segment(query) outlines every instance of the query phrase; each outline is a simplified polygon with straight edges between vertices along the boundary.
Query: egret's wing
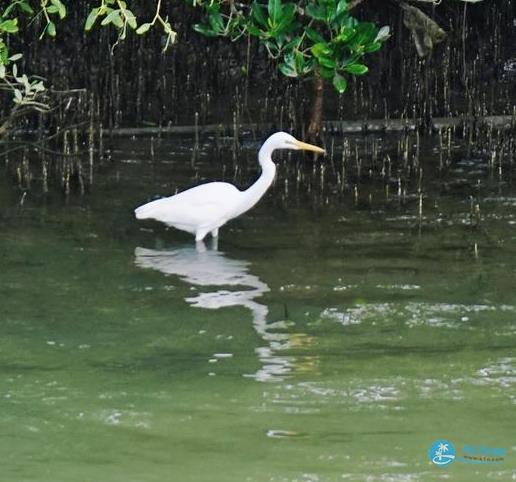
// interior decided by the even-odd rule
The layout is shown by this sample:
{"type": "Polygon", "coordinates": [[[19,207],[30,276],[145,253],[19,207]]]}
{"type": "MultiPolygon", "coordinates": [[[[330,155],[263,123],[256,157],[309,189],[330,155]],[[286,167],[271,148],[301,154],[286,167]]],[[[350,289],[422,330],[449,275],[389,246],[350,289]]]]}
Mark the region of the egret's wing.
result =
{"type": "Polygon", "coordinates": [[[139,207],[135,210],[136,218],[141,219],[152,218],[167,224],[188,230],[210,222],[217,217],[222,217],[233,209],[241,192],[231,184],[219,182],[214,182],[198,186],[173,196],[156,200],[139,207]]]}

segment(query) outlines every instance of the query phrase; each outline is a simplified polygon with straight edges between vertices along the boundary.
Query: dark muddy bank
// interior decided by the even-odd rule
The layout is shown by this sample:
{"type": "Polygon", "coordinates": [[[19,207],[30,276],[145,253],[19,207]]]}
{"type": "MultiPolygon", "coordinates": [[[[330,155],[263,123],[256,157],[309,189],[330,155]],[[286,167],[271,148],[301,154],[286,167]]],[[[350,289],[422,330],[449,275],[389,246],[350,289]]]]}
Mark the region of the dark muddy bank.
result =
{"type": "MultiPolygon", "coordinates": [[[[255,42],[244,40],[234,43],[221,39],[205,39],[190,28],[200,13],[186,5],[169,3],[170,15],[178,32],[178,42],[165,55],[161,54],[161,37],[158,31],[142,37],[133,35],[116,47],[113,54],[111,48],[115,40],[114,33],[102,28],[85,35],[83,28],[86,2],[81,1],[55,41],[46,39],[21,46],[26,51],[25,68],[45,76],[54,88],[63,90],[83,88],[96,99],[91,103],[85,97],[74,109],[80,111],[94,108],[104,128],[124,126],[194,124],[196,120],[201,124],[214,123],[273,122],[301,129],[310,98],[311,86],[305,82],[292,81],[278,74],[274,66],[255,42]]],[[[448,116],[466,113],[479,115],[512,114],[515,92],[515,84],[511,64],[516,54],[514,47],[516,39],[515,6],[513,0],[464,5],[459,2],[447,2],[435,7],[420,6],[449,33],[446,41],[436,46],[429,58],[419,59],[410,31],[403,25],[403,12],[395,2],[371,0],[362,3],[355,11],[356,16],[390,26],[393,36],[383,49],[369,60],[370,74],[352,83],[347,94],[339,96],[328,88],[325,100],[325,119],[417,118],[427,121],[434,116],[448,116]]]]}

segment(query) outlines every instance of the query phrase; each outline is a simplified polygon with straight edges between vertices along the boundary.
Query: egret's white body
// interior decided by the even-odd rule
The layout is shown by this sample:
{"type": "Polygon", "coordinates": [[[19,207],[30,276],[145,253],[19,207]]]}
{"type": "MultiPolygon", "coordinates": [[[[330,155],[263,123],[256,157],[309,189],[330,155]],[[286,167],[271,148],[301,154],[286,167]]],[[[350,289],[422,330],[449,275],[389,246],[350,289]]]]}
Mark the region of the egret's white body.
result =
{"type": "Polygon", "coordinates": [[[257,181],[246,190],[241,191],[232,184],[224,182],[211,182],[197,186],[172,196],[156,200],[143,205],[135,209],[136,219],[154,219],[174,228],[194,234],[197,241],[202,241],[207,234],[211,233],[213,237],[217,237],[219,228],[230,220],[251,209],[265,193],[272,183],[276,172],[276,167],[272,159],[272,152],[277,149],[300,149],[323,153],[323,149],[297,140],[292,136],[283,132],[277,132],[268,138],[262,146],[259,152],[258,157],[262,172],[257,181]]]}

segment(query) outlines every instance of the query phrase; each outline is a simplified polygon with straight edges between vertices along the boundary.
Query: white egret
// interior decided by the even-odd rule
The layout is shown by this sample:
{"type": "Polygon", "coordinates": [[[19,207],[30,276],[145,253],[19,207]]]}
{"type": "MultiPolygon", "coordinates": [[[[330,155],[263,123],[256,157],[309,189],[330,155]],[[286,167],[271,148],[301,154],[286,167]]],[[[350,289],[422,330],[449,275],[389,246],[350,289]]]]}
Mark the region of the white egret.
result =
{"type": "Polygon", "coordinates": [[[209,232],[217,239],[219,228],[230,220],[242,214],[252,208],[265,193],[272,183],[276,172],[276,166],[272,160],[272,154],[274,150],[281,149],[306,150],[318,153],[325,153],[324,149],[299,141],[289,134],[284,132],[277,132],[269,137],[259,150],[258,157],[262,172],[258,180],[247,189],[241,191],[232,184],[224,182],[211,182],[194,187],[170,197],[158,199],[143,205],[135,209],[135,215],[137,219],[154,219],[174,228],[194,234],[196,241],[202,241],[209,232]]]}

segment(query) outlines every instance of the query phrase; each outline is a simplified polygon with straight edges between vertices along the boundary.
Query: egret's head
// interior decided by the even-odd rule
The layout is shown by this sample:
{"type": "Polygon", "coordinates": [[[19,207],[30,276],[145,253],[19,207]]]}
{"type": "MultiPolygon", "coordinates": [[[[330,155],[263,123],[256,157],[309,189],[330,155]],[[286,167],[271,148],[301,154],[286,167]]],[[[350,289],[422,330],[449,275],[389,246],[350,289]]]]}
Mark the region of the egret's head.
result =
{"type": "Polygon", "coordinates": [[[269,137],[264,145],[266,144],[270,146],[271,150],[280,149],[284,149],[305,150],[323,154],[325,154],[325,150],[317,146],[302,142],[298,140],[290,134],[283,132],[277,132],[269,137]]]}

